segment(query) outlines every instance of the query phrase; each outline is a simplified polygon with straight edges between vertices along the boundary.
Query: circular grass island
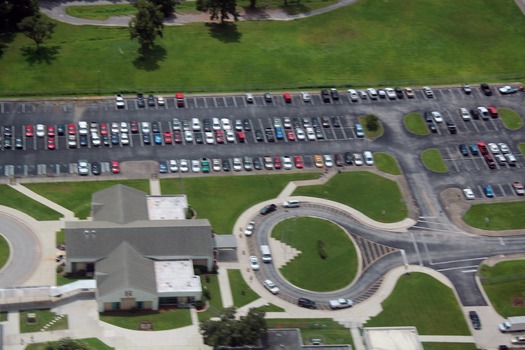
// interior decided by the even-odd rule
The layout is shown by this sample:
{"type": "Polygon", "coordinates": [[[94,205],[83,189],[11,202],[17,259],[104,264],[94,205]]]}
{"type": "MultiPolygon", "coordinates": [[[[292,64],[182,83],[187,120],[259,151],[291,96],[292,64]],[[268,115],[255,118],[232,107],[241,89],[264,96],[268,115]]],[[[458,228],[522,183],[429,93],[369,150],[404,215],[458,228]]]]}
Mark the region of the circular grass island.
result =
{"type": "Polygon", "coordinates": [[[284,278],[297,287],[316,292],[326,292],[338,290],[347,286],[354,280],[358,271],[358,256],[354,245],[347,232],[335,224],[323,219],[304,217],[302,218],[294,218],[285,220],[276,225],[271,233],[272,237],[300,251],[300,254],[281,268],[280,272],[284,278]]]}

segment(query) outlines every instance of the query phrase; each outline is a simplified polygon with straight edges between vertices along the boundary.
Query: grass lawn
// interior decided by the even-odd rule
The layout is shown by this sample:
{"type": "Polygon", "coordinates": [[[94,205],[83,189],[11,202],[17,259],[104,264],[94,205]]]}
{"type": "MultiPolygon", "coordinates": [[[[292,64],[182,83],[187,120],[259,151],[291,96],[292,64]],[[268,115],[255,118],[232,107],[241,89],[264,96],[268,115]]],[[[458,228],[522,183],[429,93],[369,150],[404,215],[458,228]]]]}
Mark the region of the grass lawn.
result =
{"type": "Polygon", "coordinates": [[[3,235],[0,234],[0,270],[2,269],[8,260],[10,255],[10,251],[9,246],[6,240],[3,235]]]}
{"type": "Polygon", "coordinates": [[[67,6],[65,10],[66,14],[75,17],[83,18],[93,20],[105,20],[113,16],[121,16],[132,15],[137,12],[136,8],[130,4],[113,4],[109,5],[96,5],[74,6],[67,6]]]}
{"type": "Polygon", "coordinates": [[[408,131],[409,131],[417,135],[427,135],[429,134],[429,130],[426,123],[425,122],[422,117],[419,113],[411,113],[409,114],[404,116],[403,120],[404,124],[408,131]]]}
{"type": "Polygon", "coordinates": [[[293,195],[318,197],[327,199],[342,203],[356,209],[374,220],[382,222],[395,222],[403,220],[407,217],[407,207],[396,182],[390,180],[370,172],[362,171],[356,172],[340,173],[331,178],[329,182],[323,185],[299,187],[294,191],[293,195]],[[380,202],[377,198],[381,198],[380,202]]]}
{"type": "Polygon", "coordinates": [[[67,284],[80,280],[90,280],[94,278],[90,277],[70,277],[58,273],[56,274],[57,278],[57,281],[56,279],[57,286],[59,286],[67,284]]]}
{"type": "Polygon", "coordinates": [[[297,287],[308,290],[322,292],[334,291],[349,285],[356,276],[358,263],[356,250],[347,233],[334,223],[321,219],[304,217],[285,220],[276,225],[272,232],[271,236],[299,250],[301,254],[280,268],[281,275],[297,287]],[[318,244],[324,244],[323,252],[327,257],[322,259],[318,244]]]}
{"type": "Polygon", "coordinates": [[[496,311],[503,317],[518,316],[524,315],[524,307],[516,307],[512,305],[512,297],[525,297],[525,260],[514,260],[501,262],[491,267],[487,265],[482,265],[480,271],[480,276],[483,287],[496,311]]]}
{"type": "Polygon", "coordinates": [[[13,189],[7,185],[0,185],[0,204],[23,212],[37,220],[43,221],[50,220],[59,220],[62,216],[61,214],[38,202],[13,189]]]}
{"type": "Polygon", "coordinates": [[[387,153],[381,152],[374,152],[373,155],[375,164],[378,169],[383,172],[395,175],[401,175],[401,169],[400,169],[396,159],[391,155],[387,153]]]}
{"type": "Polygon", "coordinates": [[[100,313],[100,320],[118,327],[133,330],[139,330],[139,323],[143,321],[148,321],[152,323],[153,331],[169,330],[188,326],[192,324],[190,309],[177,309],[177,310],[166,312],[146,312],[124,313],[113,314],[111,313],[100,313]]]}
{"type": "Polygon", "coordinates": [[[301,331],[302,339],[304,344],[311,344],[311,339],[322,339],[324,344],[351,344],[353,349],[353,341],[349,329],[331,319],[326,318],[314,319],[267,319],[266,320],[268,328],[299,328],[301,331]]]}
{"type": "Polygon", "coordinates": [[[366,120],[366,116],[359,116],[358,118],[360,123],[363,127],[365,133],[365,137],[373,140],[378,138],[383,135],[384,131],[381,121],[379,119],[379,127],[378,129],[373,131],[368,128],[367,125],[366,120]]]}
{"type": "Polygon", "coordinates": [[[68,182],[46,183],[39,183],[25,184],[25,186],[60,205],[74,212],[76,217],[80,219],[85,219],[90,215],[92,196],[93,193],[118,184],[122,184],[145,192],[149,195],[149,184],[148,180],[124,180],[120,181],[104,181],[82,182],[68,182]]]}
{"type": "Polygon", "coordinates": [[[6,316],[8,315],[7,311],[3,311],[1,312],[0,313],[0,322],[2,322],[7,321],[8,317],[6,316]]]}
{"type": "MultiPolygon", "coordinates": [[[[23,333],[39,332],[43,327],[58,316],[57,314],[48,310],[26,310],[20,312],[20,332],[23,333]],[[28,325],[26,322],[26,317],[28,313],[32,313],[36,314],[37,318],[37,323],[33,325],[28,325]]],[[[46,327],[46,331],[52,331],[59,330],[68,329],[68,318],[66,314],[63,317],[52,325],[47,328],[46,327]]]]}
{"type": "Polygon", "coordinates": [[[265,313],[272,312],[282,312],[286,311],[282,308],[273,304],[268,304],[268,305],[257,308],[256,308],[257,310],[267,312],[265,313]]]}
{"type": "Polygon", "coordinates": [[[243,278],[240,270],[232,269],[228,269],[228,274],[234,305],[236,308],[243,306],[260,298],[260,296],[253,291],[246,283],[243,278]]]}
{"type": "Polygon", "coordinates": [[[518,81],[524,78],[525,60],[514,59],[525,55],[525,18],[513,0],[486,1],[482,0],[459,1],[455,0],[422,1],[418,0],[388,1],[362,0],[353,5],[323,14],[294,21],[244,21],[223,26],[204,23],[165,27],[163,36],[144,61],[137,57],[138,42],[130,40],[128,28],[81,26],[58,23],[52,38],[36,53],[34,42],[20,33],[12,39],[4,35],[4,48],[0,57],[1,66],[10,68],[0,75],[0,95],[17,95],[100,94],[111,95],[118,91],[164,92],[183,91],[238,91],[318,88],[326,86],[393,86],[456,83],[460,81],[518,81]],[[485,34],[488,23],[491,29],[490,37],[485,34]],[[484,52],[484,60],[479,59],[479,52],[484,52]]]}
{"type": "Polygon", "coordinates": [[[499,115],[503,122],[504,126],[508,129],[515,130],[520,129],[523,125],[524,124],[523,120],[518,113],[511,109],[505,108],[499,108],[498,111],[499,115]]]}
{"type": "MultiPolygon", "coordinates": [[[[275,198],[290,181],[319,178],[319,174],[310,173],[298,173],[296,174],[268,175],[236,176],[227,177],[219,176],[214,177],[184,178],[183,183],[184,191],[188,198],[189,205],[196,210],[199,218],[206,218],[211,222],[214,232],[221,234],[231,234],[235,222],[242,212],[248,208],[262,201],[275,198]]],[[[177,194],[181,192],[181,187],[179,178],[172,179],[161,179],[162,195],[177,194]]]]}
{"type": "Polygon", "coordinates": [[[525,228],[525,218],[523,214],[525,211],[525,200],[520,201],[483,204],[478,204],[472,205],[463,217],[464,222],[471,226],[482,229],[495,231],[500,230],[504,230],[521,229],[525,228]]]}
{"type": "Polygon", "coordinates": [[[525,155],[525,143],[519,143],[518,146],[522,155],[525,155]]]}
{"type": "Polygon", "coordinates": [[[456,299],[451,289],[432,277],[422,273],[411,273],[410,276],[403,275],[398,281],[391,295],[382,303],[383,311],[377,316],[372,318],[366,323],[366,327],[416,326],[420,335],[470,335],[466,320],[456,299]]]}
{"type": "Polygon", "coordinates": [[[421,158],[426,168],[434,172],[440,173],[444,173],[448,172],[448,168],[445,163],[440,152],[438,148],[433,148],[425,150],[421,154],[421,158]]]}
{"type": "MultiPolygon", "coordinates": [[[[97,338],[86,338],[84,339],[76,339],[76,341],[86,345],[92,350],[110,350],[115,348],[110,347],[97,338]]],[[[47,350],[50,346],[54,346],[58,345],[58,342],[48,342],[44,343],[36,343],[28,344],[25,348],[25,350],[47,350]]]]}
{"type": "Polygon", "coordinates": [[[207,300],[208,304],[208,309],[205,311],[199,311],[198,314],[199,322],[202,322],[211,318],[212,317],[217,317],[223,308],[220,288],[217,275],[201,275],[201,281],[203,288],[207,288],[210,294],[210,298],[207,300]]]}
{"type": "Polygon", "coordinates": [[[434,343],[426,342],[421,344],[423,344],[423,346],[424,350],[477,350],[478,348],[475,343],[434,343]]]}

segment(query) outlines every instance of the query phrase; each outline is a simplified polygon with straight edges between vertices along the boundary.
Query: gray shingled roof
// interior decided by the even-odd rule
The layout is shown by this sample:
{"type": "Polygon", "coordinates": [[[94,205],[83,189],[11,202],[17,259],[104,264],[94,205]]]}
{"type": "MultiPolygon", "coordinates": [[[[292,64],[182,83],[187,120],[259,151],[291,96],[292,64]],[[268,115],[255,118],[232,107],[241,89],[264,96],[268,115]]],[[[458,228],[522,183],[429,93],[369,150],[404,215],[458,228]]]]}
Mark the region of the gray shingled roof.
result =
{"type": "Polygon", "coordinates": [[[87,221],[80,221],[66,222],[65,233],[65,239],[67,247],[67,256],[70,261],[96,261],[106,257],[124,241],[128,242],[137,252],[146,257],[162,260],[198,257],[213,257],[213,249],[214,243],[209,221],[205,219],[197,220],[172,220],[136,221],[121,225],[113,222],[87,221]]]}
{"type": "Polygon", "coordinates": [[[146,193],[132,188],[119,184],[94,193],[92,197],[92,216],[94,221],[108,221],[123,224],[139,220],[148,220],[148,213],[146,193]]]}
{"type": "Polygon", "coordinates": [[[97,292],[100,297],[109,294],[128,288],[135,290],[139,290],[156,295],[156,285],[154,263],[153,261],[142,256],[127,242],[123,242],[111,252],[108,257],[96,263],[96,270],[97,292]]]}

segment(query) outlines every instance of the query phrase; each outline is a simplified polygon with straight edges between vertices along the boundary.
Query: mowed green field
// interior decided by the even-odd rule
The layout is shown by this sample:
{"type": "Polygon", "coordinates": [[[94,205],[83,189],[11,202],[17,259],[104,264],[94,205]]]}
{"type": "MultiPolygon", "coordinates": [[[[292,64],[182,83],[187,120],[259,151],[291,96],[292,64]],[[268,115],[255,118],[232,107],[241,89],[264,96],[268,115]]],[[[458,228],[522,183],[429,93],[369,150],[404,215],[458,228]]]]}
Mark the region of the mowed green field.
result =
{"type": "Polygon", "coordinates": [[[525,60],[518,59],[525,55],[525,18],[513,0],[471,0],[467,1],[445,0],[426,1],[418,0],[389,1],[361,0],[356,4],[324,14],[294,21],[266,21],[240,22],[223,29],[204,23],[165,28],[164,35],[148,60],[137,60],[137,42],[129,40],[128,28],[108,28],[59,24],[53,37],[39,54],[34,54],[34,44],[23,35],[18,35],[11,41],[5,42],[0,53],[0,63],[4,68],[0,77],[0,95],[97,93],[108,94],[118,91],[196,91],[276,89],[328,85],[377,85],[426,84],[465,81],[486,81],[519,80],[525,73],[525,60]]]}

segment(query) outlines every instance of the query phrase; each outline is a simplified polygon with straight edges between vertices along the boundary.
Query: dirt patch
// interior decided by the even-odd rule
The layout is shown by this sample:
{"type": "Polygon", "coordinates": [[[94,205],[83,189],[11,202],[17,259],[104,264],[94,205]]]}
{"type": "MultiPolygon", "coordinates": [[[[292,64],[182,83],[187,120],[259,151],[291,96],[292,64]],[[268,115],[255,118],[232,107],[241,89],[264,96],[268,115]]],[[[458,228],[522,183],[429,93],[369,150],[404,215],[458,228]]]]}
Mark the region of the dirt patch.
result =
{"type": "Polygon", "coordinates": [[[525,298],[520,296],[514,296],[516,297],[512,297],[512,306],[517,307],[524,307],[525,305],[525,298]]]}

